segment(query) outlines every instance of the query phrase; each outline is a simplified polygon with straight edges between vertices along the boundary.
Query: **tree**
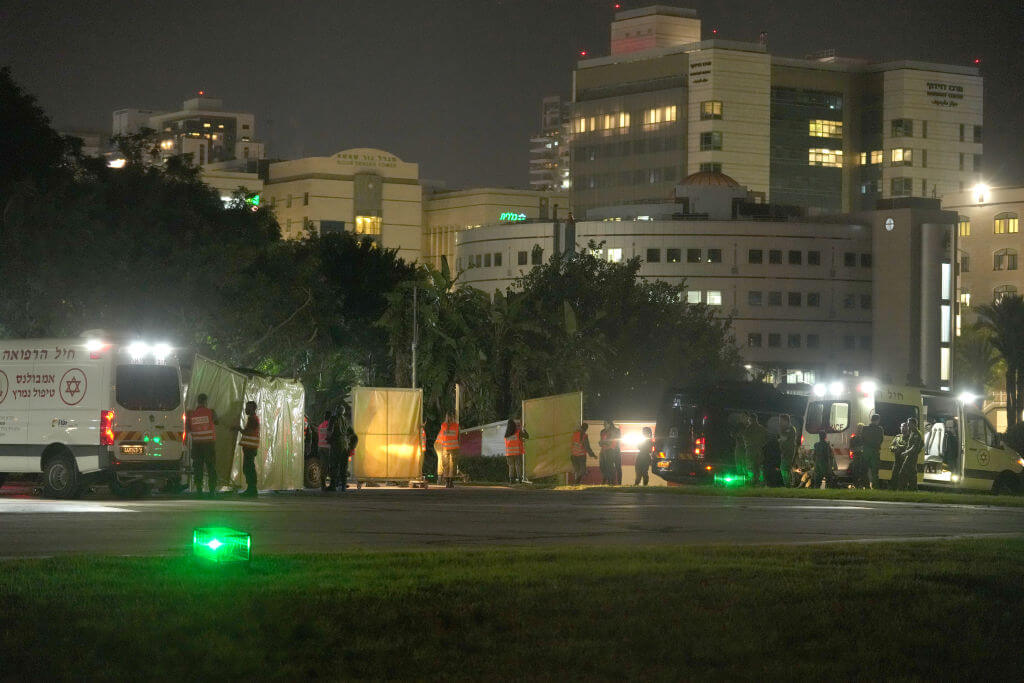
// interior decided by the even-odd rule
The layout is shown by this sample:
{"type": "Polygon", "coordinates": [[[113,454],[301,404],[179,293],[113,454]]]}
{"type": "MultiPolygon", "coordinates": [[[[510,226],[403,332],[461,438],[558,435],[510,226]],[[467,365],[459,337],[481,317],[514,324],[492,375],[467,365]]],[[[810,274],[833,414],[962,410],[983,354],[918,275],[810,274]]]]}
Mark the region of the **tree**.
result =
{"type": "Polygon", "coordinates": [[[413,336],[413,286],[417,289],[417,325],[419,330],[417,352],[417,384],[424,389],[424,416],[432,426],[441,422],[446,412],[454,408],[455,385],[459,383],[461,395],[460,420],[466,424],[490,421],[493,417],[493,376],[488,356],[489,342],[489,300],[482,291],[460,284],[451,276],[446,259],[442,259],[442,268],[438,270],[426,265],[418,267],[415,279],[403,283],[387,295],[388,305],[378,324],[387,333],[389,350],[393,360],[395,386],[411,386],[411,347],[413,336]]]}
{"type": "Polygon", "coordinates": [[[953,374],[953,387],[958,391],[966,391],[984,395],[990,387],[995,387],[999,380],[1000,357],[991,340],[991,331],[978,325],[964,326],[955,343],[955,353],[956,361],[953,374]]]}
{"type": "Polygon", "coordinates": [[[1007,398],[1007,424],[1009,429],[1021,421],[1021,412],[1024,407],[1024,342],[1024,299],[1017,295],[1004,295],[990,305],[982,305],[977,308],[981,328],[991,333],[991,342],[1006,363],[1005,382],[1007,398]]]}
{"type": "Polygon", "coordinates": [[[75,149],[69,140],[52,129],[48,118],[37,104],[34,97],[24,92],[13,80],[9,67],[0,67],[0,208],[4,207],[7,191],[15,182],[29,180],[37,184],[57,175],[66,168],[68,155],[75,149]]]}

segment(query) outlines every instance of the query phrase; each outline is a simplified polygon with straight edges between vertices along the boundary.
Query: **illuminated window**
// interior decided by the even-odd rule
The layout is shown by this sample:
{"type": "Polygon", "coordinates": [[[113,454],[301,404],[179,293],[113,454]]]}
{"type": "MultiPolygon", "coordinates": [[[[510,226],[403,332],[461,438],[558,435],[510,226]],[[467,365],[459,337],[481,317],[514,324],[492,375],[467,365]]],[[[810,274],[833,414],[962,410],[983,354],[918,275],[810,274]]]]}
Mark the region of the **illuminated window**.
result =
{"type": "Polygon", "coordinates": [[[1017,251],[1014,249],[1002,249],[994,252],[993,263],[993,270],[1017,270],[1017,251]]]}
{"type": "Polygon", "coordinates": [[[994,221],[994,234],[1011,234],[1019,232],[1019,225],[1018,214],[1009,212],[1005,212],[996,215],[994,221]]]}
{"type": "Polygon", "coordinates": [[[700,290],[688,290],[686,298],[688,304],[697,304],[701,303],[701,294],[702,294],[700,290]]]}
{"type": "Polygon", "coordinates": [[[1007,284],[994,287],[994,301],[997,302],[1001,300],[1005,296],[1016,295],[1018,291],[1016,285],[1007,284]]]}
{"type": "Polygon", "coordinates": [[[700,106],[700,117],[702,120],[715,119],[722,119],[723,103],[720,101],[703,101],[700,106]]]}
{"type": "Polygon", "coordinates": [[[859,161],[860,165],[867,165],[868,163],[868,156],[867,152],[861,152],[859,155],[859,161]]]}
{"type": "Polygon", "coordinates": [[[881,164],[884,157],[883,150],[874,150],[870,152],[870,164],[881,164]]]}
{"type": "Polygon", "coordinates": [[[610,262],[617,263],[622,261],[622,248],[609,248],[607,251],[607,260],[610,262]]]}
{"type": "Polygon", "coordinates": [[[841,168],[843,164],[843,154],[842,150],[836,150],[820,148],[813,148],[808,150],[808,165],[815,166],[841,168]]]}
{"type": "Polygon", "coordinates": [[[971,236],[971,221],[969,217],[964,216],[960,216],[958,220],[958,230],[960,236],[971,236]]]}
{"type": "Polygon", "coordinates": [[[713,290],[708,290],[706,296],[706,301],[707,305],[712,306],[718,306],[722,305],[722,295],[721,291],[713,290]]]}
{"type": "Polygon", "coordinates": [[[823,138],[842,138],[843,128],[842,121],[824,120],[816,119],[809,122],[809,136],[823,138]]]}
{"type": "Polygon", "coordinates": [[[895,148],[891,150],[891,166],[913,166],[913,150],[908,148],[895,148]]]}
{"type": "Polygon", "coordinates": [[[722,132],[704,132],[700,134],[700,151],[722,150],[722,132]]]}
{"type": "Polygon", "coordinates": [[[668,123],[676,121],[677,115],[677,108],[674,104],[670,106],[661,107],[645,110],[643,114],[643,126],[654,126],[663,123],[668,123]]]}
{"type": "Polygon", "coordinates": [[[380,235],[381,231],[381,217],[377,216],[355,216],[355,233],[365,235],[380,235]]]}
{"type": "Polygon", "coordinates": [[[204,123],[203,126],[205,128],[210,128],[211,126],[211,124],[209,123],[204,123]]]}

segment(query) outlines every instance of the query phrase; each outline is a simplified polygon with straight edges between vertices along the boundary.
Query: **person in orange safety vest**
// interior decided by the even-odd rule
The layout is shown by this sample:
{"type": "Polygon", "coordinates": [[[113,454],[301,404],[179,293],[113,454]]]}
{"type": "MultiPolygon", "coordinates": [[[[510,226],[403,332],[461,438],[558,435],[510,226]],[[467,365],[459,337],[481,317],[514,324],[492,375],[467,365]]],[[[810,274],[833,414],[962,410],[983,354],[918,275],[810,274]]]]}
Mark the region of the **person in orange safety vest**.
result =
{"type": "Polygon", "coordinates": [[[217,487],[217,481],[215,455],[216,432],[215,427],[219,423],[216,413],[207,406],[208,396],[204,393],[197,395],[197,407],[188,414],[187,428],[192,440],[190,453],[194,480],[197,493],[201,496],[203,488],[204,470],[207,476],[209,495],[215,494],[217,487]]]}
{"type": "Polygon", "coordinates": [[[441,462],[442,470],[441,476],[445,481],[446,488],[453,488],[456,466],[455,458],[459,448],[459,423],[448,412],[435,440],[434,446],[441,462]]]}
{"type": "Polygon", "coordinates": [[[524,440],[529,438],[529,434],[517,424],[514,418],[509,418],[505,433],[505,451],[510,483],[521,483],[524,475],[524,459],[525,449],[524,440]]]}
{"type": "Polygon", "coordinates": [[[325,411],[323,422],[318,425],[317,432],[318,459],[320,460],[320,470],[321,474],[320,478],[322,490],[327,490],[328,486],[332,483],[331,478],[333,471],[333,455],[330,441],[331,431],[331,422],[332,416],[330,411],[325,411]]]}
{"type": "Polygon", "coordinates": [[[257,415],[257,405],[255,401],[248,401],[245,405],[245,414],[247,418],[244,427],[234,427],[240,434],[239,442],[243,453],[243,472],[248,488],[239,495],[246,497],[254,497],[258,496],[257,483],[257,473],[255,461],[260,443],[260,421],[257,415]]]}
{"type": "Polygon", "coordinates": [[[571,458],[573,469],[574,481],[574,485],[580,485],[585,477],[587,470],[587,464],[586,460],[588,456],[595,459],[597,458],[593,451],[589,441],[588,430],[588,424],[584,422],[580,426],[572,435],[571,458]]]}

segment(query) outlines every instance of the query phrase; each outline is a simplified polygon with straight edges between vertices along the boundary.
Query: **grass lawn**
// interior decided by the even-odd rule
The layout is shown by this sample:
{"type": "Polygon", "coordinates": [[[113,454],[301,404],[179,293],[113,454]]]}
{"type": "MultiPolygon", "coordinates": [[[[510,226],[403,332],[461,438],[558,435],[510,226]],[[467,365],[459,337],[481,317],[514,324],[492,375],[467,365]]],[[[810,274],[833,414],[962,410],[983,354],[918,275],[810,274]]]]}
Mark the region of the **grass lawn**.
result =
{"type": "Polygon", "coordinates": [[[0,563],[0,680],[104,679],[113,680],[198,680],[338,678],[589,679],[785,678],[789,679],[968,678],[1019,680],[1024,656],[1024,539],[925,543],[774,547],[729,547],[398,552],[357,552],[326,556],[257,556],[248,568],[202,567],[185,558],[67,558],[0,563]]]}
{"type": "Polygon", "coordinates": [[[686,485],[673,487],[657,486],[642,487],[626,486],[561,486],[556,489],[562,491],[605,491],[642,492],[651,494],[786,498],[878,501],[1024,507],[1024,496],[932,491],[900,491],[881,489],[874,490],[862,489],[807,489],[739,487],[726,487],[706,485],[686,485]]]}

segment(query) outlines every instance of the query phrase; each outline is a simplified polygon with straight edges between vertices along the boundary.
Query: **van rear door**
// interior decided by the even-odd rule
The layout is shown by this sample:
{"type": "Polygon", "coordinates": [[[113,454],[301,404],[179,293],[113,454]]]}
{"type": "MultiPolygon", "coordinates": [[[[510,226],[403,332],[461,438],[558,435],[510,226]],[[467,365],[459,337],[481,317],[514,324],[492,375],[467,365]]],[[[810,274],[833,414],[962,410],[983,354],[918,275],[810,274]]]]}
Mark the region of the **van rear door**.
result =
{"type": "Polygon", "coordinates": [[[117,408],[115,415],[115,435],[116,459],[126,462],[176,461],[181,459],[183,449],[182,440],[183,430],[181,388],[179,370],[175,365],[119,364],[115,371],[115,397],[117,408]]]}

